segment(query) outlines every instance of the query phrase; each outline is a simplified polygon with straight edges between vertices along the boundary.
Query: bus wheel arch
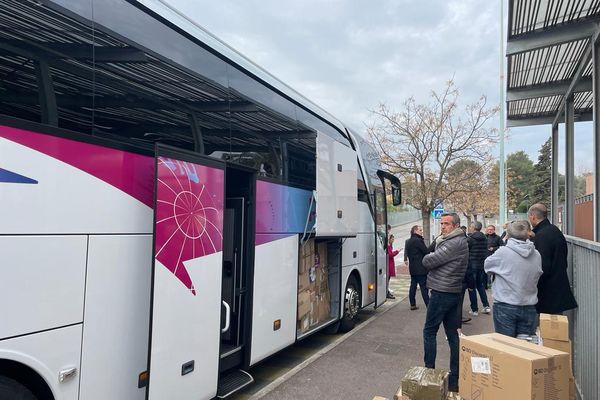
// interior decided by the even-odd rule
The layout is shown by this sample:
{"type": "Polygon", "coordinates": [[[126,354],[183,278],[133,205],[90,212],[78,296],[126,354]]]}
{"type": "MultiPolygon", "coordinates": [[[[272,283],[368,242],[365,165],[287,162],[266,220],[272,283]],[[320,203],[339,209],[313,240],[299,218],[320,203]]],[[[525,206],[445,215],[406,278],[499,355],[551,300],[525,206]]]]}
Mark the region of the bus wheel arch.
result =
{"type": "Polygon", "coordinates": [[[4,393],[11,393],[11,389],[15,393],[19,394],[23,400],[54,400],[54,397],[49,386],[40,374],[33,369],[23,364],[12,360],[0,359],[0,396],[4,393]]]}
{"type": "Polygon", "coordinates": [[[362,301],[362,283],[360,275],[357,270],[353,270],[349,276],[346,284],[344,298],[344,314],[340,320],[339,331],[342,332],[347,332],[354,328],[356,316],[361,307],[362,301]]]}

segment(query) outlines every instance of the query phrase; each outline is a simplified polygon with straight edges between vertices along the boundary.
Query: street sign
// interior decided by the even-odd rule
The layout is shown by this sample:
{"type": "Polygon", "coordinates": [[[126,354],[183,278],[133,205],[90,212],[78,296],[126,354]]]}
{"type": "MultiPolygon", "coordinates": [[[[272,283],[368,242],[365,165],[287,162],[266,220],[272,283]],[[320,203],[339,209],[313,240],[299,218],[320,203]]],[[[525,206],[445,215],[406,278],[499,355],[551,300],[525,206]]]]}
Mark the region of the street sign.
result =
{"type": "Polygon", "coordinates": [[[434,209],[432,213],[433,216],[436,220],[441,218],[441,213],[442,215],[444,213],[444,209],[434,209]]]}

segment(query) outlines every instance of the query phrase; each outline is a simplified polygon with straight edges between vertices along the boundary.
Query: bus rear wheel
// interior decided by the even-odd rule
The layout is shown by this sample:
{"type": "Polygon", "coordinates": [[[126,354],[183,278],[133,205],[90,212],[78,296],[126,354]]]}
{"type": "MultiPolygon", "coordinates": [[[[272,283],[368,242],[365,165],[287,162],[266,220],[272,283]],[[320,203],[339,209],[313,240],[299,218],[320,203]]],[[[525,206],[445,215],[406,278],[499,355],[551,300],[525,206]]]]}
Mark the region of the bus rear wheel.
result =
{"type": "Polygon", "coordinates": [[[339,330],[341,332],[347,332],[353,329],[355,325],[355,319],[360,309],[361,301],[361,295],[359,286],[354,276],[350,276],[347,283],[344,300],[344,315],[340,321],[339,330]]]}
{"type": "Polygon", "coordinates": [[[17,381],[8,377],[0,376],[0,400],[37,400],[37,399],[30,390],[17,381]]]}

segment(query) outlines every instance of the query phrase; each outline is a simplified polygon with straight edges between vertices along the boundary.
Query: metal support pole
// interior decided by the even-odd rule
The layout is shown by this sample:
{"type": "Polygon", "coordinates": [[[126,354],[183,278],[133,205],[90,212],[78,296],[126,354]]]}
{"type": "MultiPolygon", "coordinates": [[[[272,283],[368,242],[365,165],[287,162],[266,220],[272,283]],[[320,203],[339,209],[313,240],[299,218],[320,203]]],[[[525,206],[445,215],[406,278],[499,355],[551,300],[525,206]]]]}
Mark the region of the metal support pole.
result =
{"type": "Polygon", "coordinates": [[[36,75],[38,83],[39,100],[41,113],[41,121],[42,123],[54,126],[58,126],[58,116],[57,105],[52,76],[47,61],[37,60],[36,59],[35,64],[36,75]]]}
{"type": "Polygon", "coordinates": [[[499,71],[500,93],[500,113],[499,117],[500,121],[499,128],[499,218],[498,222],[501,230],[503,230],[503,226],[506,218],[506,202],[505,171],[504,146],[505,124],[505,115],[504,111],[505,105],[505,96],[504,92],[505,88],[504,73],[504,62],[505,58],[504,49],[504,0],[500,0],[500,60],[499,71]]]}
{"type": "Polygon", "coordinates": [[[575,203],[574,198],[574,99],[572,95],[566,100],[565,115],[565,129],[566,135],[565,144],[566,158],[565,177],[565,204],[563,209],[566,209],[566,213],[565,217],[566,223],[566,234],[573,235],[574,231],[574,207],[575,203]]]}
{"type": "Polygon", "coordinates": [[[593,190],[594,196],[593,204],[594,210],[594,240],[599,241],[600,239],[600,205],[598,188],[600,188],[600,46],[598,43],[594,43],[592,60],[593,64],[593,83],[592,87],[593,95],[593,122],[594,132],[593,136],[594,158],[594,186],[593,190]]]}
{"type": "Polygon", "coordinates": [[[552,134],[551,141],[552,145],[551,150],[551,220],[553,224],[557,225],[559,221],[558,220],[559,188],[558,160],[559,140],[559,129],[558,124],[552,126],[552,134]]]}

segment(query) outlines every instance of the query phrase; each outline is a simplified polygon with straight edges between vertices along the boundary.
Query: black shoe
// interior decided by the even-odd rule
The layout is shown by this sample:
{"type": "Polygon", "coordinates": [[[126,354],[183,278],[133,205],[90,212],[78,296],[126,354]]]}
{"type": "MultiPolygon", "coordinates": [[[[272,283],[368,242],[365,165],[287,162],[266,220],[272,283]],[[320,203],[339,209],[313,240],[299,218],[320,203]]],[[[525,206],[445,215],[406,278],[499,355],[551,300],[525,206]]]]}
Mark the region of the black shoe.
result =
{"type": "Polygon", "coordinates": [[[469,318],[463,318],[462,321],[462,323],[468,323],[473,319],[469,318]]]}
{"type": "Polygon", "coordinates": [[[393,295],[389,293],[386,295],[387,300],[388,299],[395,299],[397,298],[393,295]]]}
{"type": "Polygon", "coordinates": [[[418,310],[419,308],[419,307],[415,305],[411,305],[410,308],[410,310],[418,310]]]}

